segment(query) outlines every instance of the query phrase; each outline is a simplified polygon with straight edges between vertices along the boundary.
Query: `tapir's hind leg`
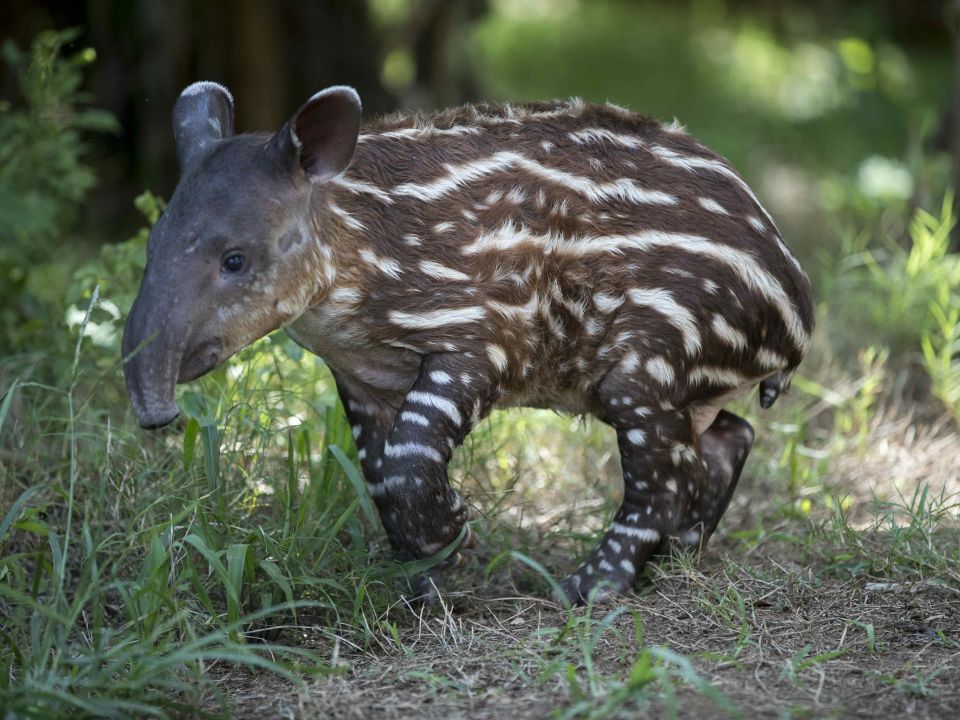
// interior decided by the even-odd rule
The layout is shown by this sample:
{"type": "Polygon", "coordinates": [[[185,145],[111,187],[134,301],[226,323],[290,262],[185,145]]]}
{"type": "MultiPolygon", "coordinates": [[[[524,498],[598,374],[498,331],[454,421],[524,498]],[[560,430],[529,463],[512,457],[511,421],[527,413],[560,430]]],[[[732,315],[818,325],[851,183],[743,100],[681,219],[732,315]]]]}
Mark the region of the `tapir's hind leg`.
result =
{"type": "Polygon", "coordinates": [[[666,538],[674,535],[689,511],[692,499],[699,496],[707,480],[707,471],[697,448],[690,412],[664,409],[653,399],[641,400],[642,384],[625,372],[615,371],[606,377],[598,392],[605,411],[600,418],[616,429],[624,482],[624,499],[611,524],[597,548],[581,566],[563,582],[562,587],[568,599],[575,603],[585,600],[596,590],[601,596],[626,592],[632,587],[637,574],[666,538]]]}
{"type": "Polygon", "coordinates": [[[700,450],[707,467],[707,481],[698,497],[694,498],[690,508],[678,531],[678,538],[683,545],[702,548],[715,530],[733,495],[754,440],[754,431],[746,420],[725,410],[721,410],[711,425],[698,437],[700,450]]]}

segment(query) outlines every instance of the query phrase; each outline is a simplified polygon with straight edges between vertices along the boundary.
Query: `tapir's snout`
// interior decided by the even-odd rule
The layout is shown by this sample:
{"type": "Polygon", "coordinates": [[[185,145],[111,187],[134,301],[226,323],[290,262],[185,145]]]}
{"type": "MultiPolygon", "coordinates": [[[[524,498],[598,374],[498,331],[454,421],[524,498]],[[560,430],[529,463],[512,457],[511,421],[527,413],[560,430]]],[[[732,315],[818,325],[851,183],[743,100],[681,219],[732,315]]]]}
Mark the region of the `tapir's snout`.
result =
{"type": "Polygon", "coordinates": [[[124,362],[123,369],[129,395],[140,425],[143,429],[156,429],[169,424],[179,416],[174,390],[179,370],[187,333],[177,332],[170,316],[156,311],[144,298],[143,287],[131,310],[125,326],[122,347],[124,362]]]}

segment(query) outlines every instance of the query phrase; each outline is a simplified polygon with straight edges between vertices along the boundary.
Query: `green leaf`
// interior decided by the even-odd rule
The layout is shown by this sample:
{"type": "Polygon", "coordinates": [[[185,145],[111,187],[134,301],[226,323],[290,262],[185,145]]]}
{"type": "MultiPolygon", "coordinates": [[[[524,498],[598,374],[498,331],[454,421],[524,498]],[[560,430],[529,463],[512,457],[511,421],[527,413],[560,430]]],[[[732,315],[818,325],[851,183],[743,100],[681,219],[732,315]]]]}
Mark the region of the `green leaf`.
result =
{"type": "Polygon", "coordinates": [[[16,520],[19,516],[23,508],[32,496],[38,493],[40,488],[35,486],[23,491],[7,512],[0,524],[0,543],[2,543],[6,534],[10,527],[16,520]]]}
{"type": "Polygon", "coordinates": [[[377,514],[364,479],[354,463],[350,461],[342,449],[334,445],[330,445],[329,450],[340,466],[350,481],[355,491],[362,510],[369,523],[375,527],[377,523],[377,514]]]}
{"type": "Polygon", "coordinates": [[[199,423],[194,417],[190,417],[184,430],[183,439],[183,450],[182,454],[183,466],[185,471],[189,470],[193,463],[196,455],[196,443],[200,427],[199,423]]]}
{"type": "Polygon", "coordinates": [[[241,611],[240,602],[242,594],[244,575],[248,552],[248,545],[237,543],[229,546],[226,553],[227,567],[227,582],[229,586],[227,595],[228,607],[228,622],[235,623],[239,620],[241,611]]]}
{"type": "MultiPolygon", "coordinates": [[[[0,405],[0,435],[2,435],[2,429],[10,407],[14,395],[19,383],[19,379],[15,379],[5,395],[2,402],[0,405]]],[[[2,537],[2,533],[0,533],[0,537],[2,537]]]]}

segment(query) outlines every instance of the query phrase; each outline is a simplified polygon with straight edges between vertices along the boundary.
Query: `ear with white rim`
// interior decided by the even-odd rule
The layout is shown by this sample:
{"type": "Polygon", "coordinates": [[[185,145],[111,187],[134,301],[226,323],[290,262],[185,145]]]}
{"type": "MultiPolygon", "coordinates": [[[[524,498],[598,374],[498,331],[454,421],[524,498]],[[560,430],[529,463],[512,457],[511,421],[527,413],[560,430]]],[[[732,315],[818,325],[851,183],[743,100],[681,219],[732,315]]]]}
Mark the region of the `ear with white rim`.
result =
{"type": "Polygon", "coordinates": [[[215,82],[201,81],[192,84],[183,90],[175,104],[173,112],[173,129],[178,158],[182,172],[186,172],[217,143],[233,134],[233,99],[229,91],[223,86],[215,82]]]}
{"type": "Polygon", "coordinates": [[[299,166],[311,182],[318,183],[334,177],[345,171],[352,160],[359,132],[361,113],[361,102],[358,94],[353,88],[345,86],[333,86],[319,92],[307,101],[272,139],[271,144],[276,151],[289,158],[295,157],[299,166]]]}

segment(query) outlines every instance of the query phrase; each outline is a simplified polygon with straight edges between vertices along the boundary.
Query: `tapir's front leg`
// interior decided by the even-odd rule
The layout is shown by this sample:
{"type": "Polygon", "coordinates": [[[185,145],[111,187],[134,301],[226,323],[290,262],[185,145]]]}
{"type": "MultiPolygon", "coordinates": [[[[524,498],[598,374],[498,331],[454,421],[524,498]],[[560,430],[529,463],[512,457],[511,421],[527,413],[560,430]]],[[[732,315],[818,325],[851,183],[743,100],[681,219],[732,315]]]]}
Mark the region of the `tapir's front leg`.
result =
{"type": "MultiPolygon", "coordinates": [[[[423,558],[434,554],[455,540],[461,532],[468,516],[468,508],[462,497],[448,485],[447,466],[453,451],[481,417],[487,414],[497,394],[490,380],[491,373],[474,358],[451,354],[425,356],[419,374],[394,419],[383,448],[383,468],[370,486],[390,541],[400,558],[423,558]]],[[[469,528],[463,544],[469,547],[473,541],[469,528]]],[[[453,555],[448,562],[455,563],[459,558],[453,555]]]]}
{"type": "Polygon", "coordinates": [[[339,394],[352,429],[365,479],[372,487],[382,482],[384,466],[383,451],[387,436],[399,409],[382,398],[371,393],[362,385],[341,372],[332,370],[339,394]]]}

